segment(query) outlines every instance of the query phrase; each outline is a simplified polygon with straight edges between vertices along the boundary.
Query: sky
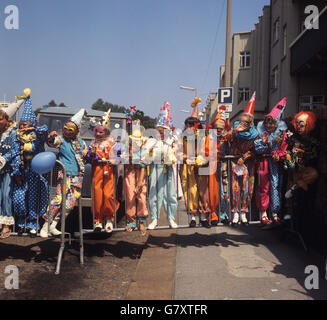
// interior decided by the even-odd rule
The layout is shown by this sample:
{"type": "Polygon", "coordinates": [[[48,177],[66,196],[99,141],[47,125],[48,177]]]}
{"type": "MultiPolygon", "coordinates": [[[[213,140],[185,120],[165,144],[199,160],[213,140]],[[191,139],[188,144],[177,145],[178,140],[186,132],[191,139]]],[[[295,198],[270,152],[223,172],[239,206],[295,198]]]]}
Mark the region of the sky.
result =
{"type": "MultiPolygon", "coordinates": [[[[188,115],[180,110],[191,110],[190,105],[195,93],[179,89],[181,85],[196,88],[203,101],[203,108],[209,92],[216,92],[219,86],[219,68],[225,61],[226,0],[40,0],[0,0],[0,101],[5,93],[8,100],[13,100],[14,96],[22,94],[23,89],[28,87],[32,89],[32,101],[35,109],[54,99],[58,104],[62,102],[69,106],[90,108],[99,97],[116,105],[135,106],[151,117],[156,117],[164,101],[170,101],[174,125],[180,128],[188,115]],[[7,5],[16,5],[19,9],[19,30],[6,30],[4,26],[6,15],[4,11],[7,5]]],[[[264,5],[269,5],[270,0],[233,0],[232,32],[248,31],[254,28],[264,5]]]]}

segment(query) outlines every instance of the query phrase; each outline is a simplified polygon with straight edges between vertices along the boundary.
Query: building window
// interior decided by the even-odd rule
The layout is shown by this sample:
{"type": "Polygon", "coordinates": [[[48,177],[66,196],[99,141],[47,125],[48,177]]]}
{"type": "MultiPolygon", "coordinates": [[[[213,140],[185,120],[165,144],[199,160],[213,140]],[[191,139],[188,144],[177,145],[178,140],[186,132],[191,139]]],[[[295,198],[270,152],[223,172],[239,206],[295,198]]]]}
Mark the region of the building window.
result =
{"type": "Polygon", "coordinates": [[[278,89],[279,81],[279,71],[278,66],[276,67],[272,70],[272,88],[273,90],[278,89]]]}
{"type": "Polygon", "coordinates": [[[250,53],[249,51],[245,51],[240,53],[240,67],[242,68],[246,68],[250,67],[250,53]]]}
{"type": "Polygon", "coordinates": [[[286,24],[283,28],[283,56],[285,57],[287,53],[287,28],[286,24]]]}
{"type": "Polygon", "coordinates": [[[250,92],[249,88],[239,88],[238,100],[238,104],[239,104],[244,101],[249,101],[250,99],[250,92]]]}
{"type": "Polygon", "coordinates": [[[277,42],[279,40],[280,34],[280,21],[281,20],[277,19],[274,24],[273,29],[273,43],[277,42]]]}
{"type": "Polygon", "coordinates": [[[313,111],[319,109],[324,106],[324,96],[322,95],[318,95],[314,96],[300,96],[299,99],[299,103],[300,111],[313,111]]]}

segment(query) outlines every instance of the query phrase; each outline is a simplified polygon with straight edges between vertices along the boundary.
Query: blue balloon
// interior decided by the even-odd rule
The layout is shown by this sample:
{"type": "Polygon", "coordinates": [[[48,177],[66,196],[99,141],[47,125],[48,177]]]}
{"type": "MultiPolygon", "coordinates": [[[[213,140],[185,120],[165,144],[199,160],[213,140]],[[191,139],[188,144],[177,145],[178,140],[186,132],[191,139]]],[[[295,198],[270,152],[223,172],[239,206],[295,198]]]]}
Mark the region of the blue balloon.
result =
{"type": "Polygon", "coordinates": [[[50,152],[44,152],[37,155],[33,158],[31,163],[31,167],[33,171],[39,174],[44,174],[50,172],[54,167],[56,163],[56,156],[54,153],[50,152]]]}

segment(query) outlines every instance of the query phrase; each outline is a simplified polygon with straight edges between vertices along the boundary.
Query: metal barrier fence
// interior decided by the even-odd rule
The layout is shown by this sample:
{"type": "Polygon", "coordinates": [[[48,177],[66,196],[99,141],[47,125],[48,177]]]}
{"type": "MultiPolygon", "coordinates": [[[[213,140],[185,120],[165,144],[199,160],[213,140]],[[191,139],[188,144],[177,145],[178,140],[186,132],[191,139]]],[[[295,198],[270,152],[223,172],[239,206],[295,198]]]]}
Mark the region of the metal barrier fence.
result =
{"type": "MultiPolygon", "coordinates": [[[[231,203],[233,191],[232,188],[232,168],[231,161],[241,157],[235,156],[225,156],[218,164],[216,173],[218,176],[219,190],[216,191],[219,192],[219,212],[222,199],[221,200],[220,187],[220,174],[222,162],[223,161],[227,163],[228,181],[228,194],[229,198],[228,205],[228,214],[230,221],[232,218],[232,212],[231,203]]],[[[117,210],[116,206],[117,198],[117,166],[111,164],[114,174],[114,218],[114,232],[125,231],[125,227],[118,226],[117,217],[117,210]]],[[[189,225],[191,217],[190,213],[189,178],[188,170],[186,170],[187,174],[187,203],[185,204],[188,220],[188,224],[181,224],[180,210],[178,210],[175,219],[179,228],[189,228],[189,225]]],[[[83,234],[93,233],[95,225],[94,223],[95,219],[95,208],[94,197],[92,197],[91,207],[92,205],[92,213],[93,229],[83,229],[83,234]]],[[[171,226],[162,224],[160,219],[162,210],[162,208],[157,207],[158,217],[158,224],[156,229],[167,229],[171,226]]],[[[257,222],[260,220],[253,220],[253,207],[250,200],[249,205],[249,222],[257,222]]],[[[126,193],[127,195],[125,179],[126,175],[126,170],[124,169],[124,179],[123,189],[125,208],[125,214],[126,212],[126,193]]],[[[110,165],[109,161],[102,160],[98,162],[102,167],[103,173],[103,182],[105,175],[105,165],[110,165]]],[[[147,203],[149,209],[149,201],[150,183],[149,178],[149,174],[147,174],[147,203]]],[[[180,165],[178,164],[174,167],[172,167],[174,174],[180,176],[180,165]]],[[[165,182],[166,194],[168,193],[168,173],[166,176],[167,181],[165,182]]],[[[94,181],[92,178],[92,193],[94,196],[95,190],[94,181]]],[[[177,180],[176,187],[177,185],[176,193],[178,198],[179,192],[179,183],[177,180]]],[[[147,220],[148,224],[152,223],[151,212],[147,220]]],[[[158,168],[155,164],[155,171],[158,178],[158,168]]],[[[156,191],[158,197],[158,186],[156,183],[156,191]]],[[[136,201],[136,212],[138,209],[136,201]]],[[[168,211],[169,209],[169,203],[167,203],[168,211]]],[[[165,213],[169,216],[169,211],[165,213]]],[[[104,199],[104,194],[101,198],[104,199]]],[[[138,217],[137,212],[135,217],[138,217]]],[[[135,180],[137,181],[137,176],[135,180]]]]}
{"type": "MultiPolygon", "coordinates": [[[[57,176],[59,169],[63,172],[62,196],[61,213],[61,237],[55,274],[59,275],[66,242],[66,236],[69,236],[69,244],[71,244],[71,234],[66,232],[66,203],[67,181],[67,172],[63,163],[57,160],[55,168],[47,176],[49,184],[49,208],[52,199],[53,187],[57,182],[52,180],[57,176]]],[[[223,179],[221,172],[221,166],[226,162],[227,169],[228,191],[228,215],[230,222],[232,219],[232,205],[231,203],[233,194],[232,183],[232,161],[240,158],[240,156],[224,156],[218,163],[216,174],[218,175],[219,191],[219,210],[218,214],[221,212],[222,194],[220,189],[222,186],[220,179],[223,179]]],[[[84,265],[84,234],[94,233],[95,211],[95,205],[94,201],[95,187],[92,171],[92,200],[91,204],[92,208],[93,229],[89,230],[83,228],[82,195],[78,200],[78,214],[79,232],[77,233],[80,244],[80,264],[84,265]]],[[[113,168],[114,186],[114,232],[126,231],[124,227],[118,226],[117,215],[117,166],[110,165],[109,161],[100,160],[99,163],[101,165],[103,173],[102,177],[103,181],[102,190],[104,190],[105,166],[109,165],[113,168]]],[[[183,201],[185,205],[185,209],[187,216],[188,224],[181,222],[186,219],[181,216],[182,210],[177,209],[177,216],[174,217],[179,229],[184,228],[189,228],[191,216],[190,211],[190,194],[189,189],[190,185],[189,176],[189,171],[186,169],[187,175],[187,202],[183,201]]],[[[179,189],[180,165],[178,164],[171,168],[176,177],[177,199],[179,195],[179,189]]],[[[158,207],[158,202],[157,200],[158,224],[156,229],[167,229],[171,226],[162,224],[160,218],[161,208],[158,207]]],[[[125,179],[126,175],[126,171],[124,167],[123,190],[125,206],[125,216],[126,214],[127,192],[125,179]]],[[[254,171],[256,175],[257,190],[260,194],[260,169],[255,165],[254,171]]],[[[296,231],[294,227],[294,222],[291,218],[291,224],[290,231],[296,233],[301,241],[305,250],[307,249],[301,234],[296,231]]],[[[150,176],[147,171],[146,177],[147,191],[147,205],[149,209],[150,176]]],[[[258,222],[258,220],[253,220],[253,214],[252,201],[249,201],[249,222],[258,222]]],[[[168,175],[167,173],[165,186],[166,196],[168,193],[168,175]]],[[[136,219],[138,219],[138,205],[136,200],[136,219]]],[[[147,220],[147,224],[151,223],[151,212],[149,211],[150,215],[147,220]]],[[[158,178],[158,167],[155,165],[155,171],[158,178]]],[[[37,216],[37,227],[39,230],[39,216],[37,216]]],[[[157,199],[158,197],[158,184],[156,183],[157,199]]],[[[167,203],[168,212],[165,213],[169,216],[169,203],[167,203]]],[[[17,235],[14,227],[12,235],[17,235]]],[[[254,190],[253,197],[257,196],[254,190]]],[[[104,201],[104,192],[101,197],[104,201]]],[[[211,221],[211,212],[208,217],[211,221]]],[[[199,223],[196,227],[200,227],[200,218],[199,223]]],[[[136,174],[135,184],[138,178],[136,174]]],[[[51,215],[48,209],[47,214],[51,215]]],[[[50,223],[48,225],[49,230],[50,232],[50,223]]],[[[40,190],[40,180],[39,182],[39,192],[40,190]]],[[[269,157],[264,155],[262,158],[269,157]]],[[[25,232],[24,236],[28,235],[25,232]]],[[[183,198],[185,189],[183,193],[183,198]]]]}

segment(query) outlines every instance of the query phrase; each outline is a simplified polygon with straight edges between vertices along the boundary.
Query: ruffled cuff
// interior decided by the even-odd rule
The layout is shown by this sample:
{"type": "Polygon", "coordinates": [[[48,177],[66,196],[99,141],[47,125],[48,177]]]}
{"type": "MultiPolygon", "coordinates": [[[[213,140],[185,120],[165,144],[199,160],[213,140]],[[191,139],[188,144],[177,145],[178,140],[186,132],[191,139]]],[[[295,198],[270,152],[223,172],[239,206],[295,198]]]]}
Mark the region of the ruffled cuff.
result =
{"type": "Polygon", "coordinates": [[[6,216],[0,216],[0,224],[5,225],[11,226],[15,224],[15,221],[13,216],[10,217],[6,216]]]}

